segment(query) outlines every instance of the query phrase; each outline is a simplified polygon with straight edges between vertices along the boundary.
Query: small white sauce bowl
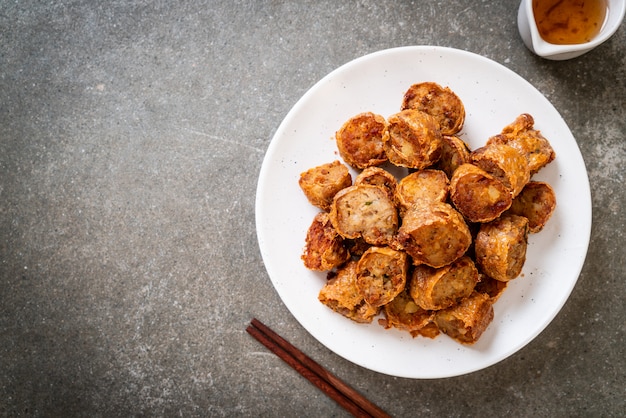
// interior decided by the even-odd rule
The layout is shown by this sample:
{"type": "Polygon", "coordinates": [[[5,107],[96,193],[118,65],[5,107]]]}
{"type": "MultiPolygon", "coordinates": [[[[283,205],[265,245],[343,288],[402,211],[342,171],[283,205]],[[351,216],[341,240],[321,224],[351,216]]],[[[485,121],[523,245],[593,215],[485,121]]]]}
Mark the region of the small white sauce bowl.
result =
{"type": "Polygon", "coordinates": [[[526,46],[537,55],[550,60],[565,60],[577,57],[586,53],[604,42],[608,39],[616,32],[623,20],[626,12],[626,0],[607,0],[608,6],[607,14],[603,25],[599,33],[589,42],[580,44],[564,45],[557,45],[546,42],[540,35],[533,15],[532,4],[532,0],[522,0],[518,12],[518,27],[520,35],[526,46]]]}

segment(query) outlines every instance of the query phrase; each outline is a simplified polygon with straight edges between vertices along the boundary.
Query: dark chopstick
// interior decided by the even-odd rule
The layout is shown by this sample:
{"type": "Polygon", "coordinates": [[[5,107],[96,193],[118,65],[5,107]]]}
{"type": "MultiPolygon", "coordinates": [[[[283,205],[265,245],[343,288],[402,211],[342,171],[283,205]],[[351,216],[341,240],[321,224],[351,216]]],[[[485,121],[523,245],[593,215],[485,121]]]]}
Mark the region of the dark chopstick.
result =
{"type": "Polygon", "coordinates": [[[258,320],[254,318],[246,330],[251,335],[287,363],[350,413],[358,417],[390,417],[385,412],[324,368],[258,320]]]}

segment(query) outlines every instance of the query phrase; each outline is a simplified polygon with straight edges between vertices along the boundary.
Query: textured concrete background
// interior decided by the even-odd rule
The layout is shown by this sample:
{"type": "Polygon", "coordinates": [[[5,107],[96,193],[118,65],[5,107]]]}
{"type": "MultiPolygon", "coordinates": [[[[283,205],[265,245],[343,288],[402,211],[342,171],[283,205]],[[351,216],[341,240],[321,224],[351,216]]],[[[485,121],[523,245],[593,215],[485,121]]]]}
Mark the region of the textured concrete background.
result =
{"type": "Polygon", "coordinates": [[[258,317],[395,416],[621,416],[626,409],[625,286],[626,262],[624,163],[626,159],[626,29],[623,25],[610,41],[583,57],[565,62],[550,62],[533,56],[521,43],[516,27],[517,1],[247,1],[0,1],[0,416],[345,416],[344,411],[244,332],[251,317],[258,317]],[[523,350],[491,368],[462,377],[427,381],[394,378],[362,369],[328,351],[304,330],[286,310],[266,274],[256,242],[253,206],[257,177],[265,151],[281,120],[303,93],[328,72],[357,57],[385,48],[415,44],[443,45],[467,50],[489,57],[522,75],[550,99],[569,125],[583,153],[591,181],[594,223],[588,258],[570,300],[549,327],[523,350]]]}

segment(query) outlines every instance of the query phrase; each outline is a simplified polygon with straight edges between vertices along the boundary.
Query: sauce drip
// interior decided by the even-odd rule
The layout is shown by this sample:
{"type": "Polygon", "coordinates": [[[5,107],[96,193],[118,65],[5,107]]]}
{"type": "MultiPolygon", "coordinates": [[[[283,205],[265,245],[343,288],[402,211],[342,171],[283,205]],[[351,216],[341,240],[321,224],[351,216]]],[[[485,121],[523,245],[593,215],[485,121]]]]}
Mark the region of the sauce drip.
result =
{"type": "Polygon", "coordinates": [[[591,41],[600,31],[605,20],[607,9],[607,0],[532,0],[534,18],[540,34],[545,41],[554,44],[579,44],[591,41]]]}

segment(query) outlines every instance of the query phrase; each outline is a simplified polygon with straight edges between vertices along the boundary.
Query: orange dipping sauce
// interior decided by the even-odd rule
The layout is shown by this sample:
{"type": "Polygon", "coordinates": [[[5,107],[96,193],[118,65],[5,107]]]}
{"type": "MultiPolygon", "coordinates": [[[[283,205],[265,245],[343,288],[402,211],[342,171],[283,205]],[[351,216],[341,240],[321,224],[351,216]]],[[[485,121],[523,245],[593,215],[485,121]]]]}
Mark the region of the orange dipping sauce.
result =
{"type": "Polygon", "coordinates": [[[591,41],[600,31],[605,21],[607,10],[607,0],[532,0],[534,18],[540,34],[545,41],[554,44],[579,44],[591,41]]]}

